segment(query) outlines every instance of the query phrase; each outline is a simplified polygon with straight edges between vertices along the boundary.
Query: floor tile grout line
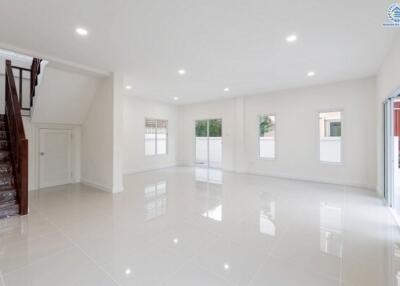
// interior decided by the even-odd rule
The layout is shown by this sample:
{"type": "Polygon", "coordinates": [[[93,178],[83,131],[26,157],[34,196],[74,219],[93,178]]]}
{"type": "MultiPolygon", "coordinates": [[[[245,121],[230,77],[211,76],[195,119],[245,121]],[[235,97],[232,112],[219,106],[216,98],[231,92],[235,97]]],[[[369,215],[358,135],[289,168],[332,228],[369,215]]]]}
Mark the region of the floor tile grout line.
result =
{"type": "Polygon", "coordinates": [[[116,280],[115,280],[113,276],[107,271],[92,257],[85,251],[70,237],[59,227],[54,223],[52,221],[48,220],[55,228],[57,228],[60,233],[66,238],[78,249],[95,265],[98,269],[104,272],[116,285],[121,286],[123,286],[116,280]]]}
{"type": "MultiPolygon", "coordinates": [[[[76,246],[71,245],[71,246],[64,248],[48,255],[40,258],[36,260],[33,262],[27,263],[21,266],[15,268],[9,271],[5,272],[3,272],[4,277],[21,270],[22,269],[29,266],[34,265],[41,262],[46,259],[51,258],[60,254],[68,250],[70,250],[74,248],[76,246]]],[[[5,286],[5,283],[4,284],[5,286]]]]}
{"type": "MultiPolygon", "coordinates": [[[[58,232],[59,234],[59,230],[57,229],[54,230],[56,231],[43,233],[42,234],[38,234],[36,237],[24,240],[24,239],[17,241],[10,242],[10,245],[15,244],[31,241],[30,242],[40,239],[44,237],[49,236],[58,232]]],[[[48,221],[46,222],[51,222],[44,217],[41,219],[48,221]]],[[[54,225],[53,226],[54,228],[54,225]]]]}
{"type": "MultiPolygon", "coordinates": [[[[354,199],[352,195],[352,193],[350,189],[344,189],[344,190],[340,196],[344,197],[343,207],[346,208],[350,206],[354,205],[354,199]]],[[[84,246],[81,244],[79,239],[76,239],[76,237],[66,229],[67,230],[63,230],[63,235],[65,231],[68,237],[69,236],[71,240],[79,245],[80,245],[84,246]]],[[[306,193],[308,199],[314,196],[318,196],[318,190],[311,189],[311,190],[306,193]]],[[[215,230],[213,227],[212,231],[210,228],[206,227],[199,227],[199,229],[203,231],[207,231],[211,233],[215,230]]],[[[321,199],[321,201],[325,199],[325,196],[321,196],[315,199],[315,203],[318,203],[321,199]]],[[[291,228],[293,222],[291,220],[291,224],[287,224],[286,229],[290,230],[290,226],[291,228]]],[[[330,193],[326,192],[327,196],[326,197],[328,201],[330,197],[330,193]]],[[[197,222],[190,225],[198,226],[197,222]]],[[[341,262],[342,263],[341,267],[343,267],[343,259],[342,257],[341,262]]],[[[96,259],[95,261],[100,263],[100,259],[96,259]]],[[[246,218],[250,216],[251,215],[247,214],[246,218]]],[[[61,223],[57,223],[57,225],[62,225],[61,223]]],[[[347,259],[348,255],[346,255],[345,260],[347,259]]],[[[186,264],[186,260],[183,264],[184,265],[186,264]]],[[[295,213],[297,214],[300,212],[298,211],[295,213]]],[[[274,248],[276,248],[275,244],[274,243],[274,248]]],[[[44,205],[43,209],[46,209],[44,205]]],[[[286,237],[289,234],[285,234],[286,237]]],[[[234,239],[233,242],[237,242],[234,239]]],[[[92,257],[96,257],[95,255],[92,257]]],[[[356,255],[357,257],[360,255],[356,255]]],[[[338,275],[335,276],[338,277],[338,275]]],[[[361,203],[356,203],[359,204],[361,203]]],[[[283,238],[278,238],[281,239],[283,238]]],[[[342,272],[341,275],[343,274],[342,272]]]]}
{"type": "MultiPolygon", "coordinates": [[[[261,271],[265,264],[265,262],[264,262],[260,263],[260,264],[256,271],[255,271],[250,279],[248,284],[245,285],[247,286],[251,286],[251,285],[257,276],[257,274],[261,271]]],[[[268,256],[270,256],[269,254],[268,256]]]]}
{"type": "Polygon", "coordinates": [[[157,284],[159,286],[163,286],[168,280],[181,271],[181,270],[192,262],[193,262],[196,257],[196,255],[195,255],[189,259],[181,265],[174,271],[164,279],[164,281],[157,284]]]}
{"type": "MultiPolygon", "coordinates": [[[[303,272],[312,272],[314,276],[319,276],[330,280],[334,280],[341,283],[340,276],[335,277],[332,275],[324,273],[320,271],[316,271],[308,267],[303,267],[305,266],[300,267],[296,266],[296,269],[300,270],[303,272]]],[[[271,258],[283,260],[290,263],[294,265],[298,265],[296,259],[292,258],[286,258],[278,255],[272,254],[271,253],[271,258]]]]}

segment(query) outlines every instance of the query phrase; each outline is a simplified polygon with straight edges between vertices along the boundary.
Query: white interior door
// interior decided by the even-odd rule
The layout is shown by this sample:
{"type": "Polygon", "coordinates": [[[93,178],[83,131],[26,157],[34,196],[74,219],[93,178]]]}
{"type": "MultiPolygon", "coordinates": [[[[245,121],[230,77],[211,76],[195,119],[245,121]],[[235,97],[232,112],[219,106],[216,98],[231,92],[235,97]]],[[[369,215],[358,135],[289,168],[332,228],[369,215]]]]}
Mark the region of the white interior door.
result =
{"type": "Polygon", "coordinates": [[[71,162],[71,141],[72,131],[64,129],[40,129],[40,138],[39,147],[40,156],[39,165],[40,163],[39,172],[39,184],[41,188],[46,187],[70,183],[72,181],[71,162]]]}

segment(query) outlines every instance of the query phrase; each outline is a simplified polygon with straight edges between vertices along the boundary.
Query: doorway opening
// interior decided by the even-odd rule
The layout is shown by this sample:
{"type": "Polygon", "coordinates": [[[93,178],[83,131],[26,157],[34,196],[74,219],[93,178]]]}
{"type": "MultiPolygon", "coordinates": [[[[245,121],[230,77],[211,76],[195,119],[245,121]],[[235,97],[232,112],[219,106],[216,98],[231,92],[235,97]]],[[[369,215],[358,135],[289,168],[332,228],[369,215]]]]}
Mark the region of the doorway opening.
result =
{"type": "Polygon", "coordinates": [[[400,97],[395,97],[387,100],[384,105],[384,178],[384,195],[390,208],[394,214],[397,221],[400,222],[400,151],[399,153],[400,143],[400,97]]]}
{"type": "Polygon", "coordinates": [[[222,119],[207,119],[205,120],[196,120],[195,125],[196,146],[195,147],[195,162],[196,166],[200,166],[212,168],[222,168],[222,119]]]}

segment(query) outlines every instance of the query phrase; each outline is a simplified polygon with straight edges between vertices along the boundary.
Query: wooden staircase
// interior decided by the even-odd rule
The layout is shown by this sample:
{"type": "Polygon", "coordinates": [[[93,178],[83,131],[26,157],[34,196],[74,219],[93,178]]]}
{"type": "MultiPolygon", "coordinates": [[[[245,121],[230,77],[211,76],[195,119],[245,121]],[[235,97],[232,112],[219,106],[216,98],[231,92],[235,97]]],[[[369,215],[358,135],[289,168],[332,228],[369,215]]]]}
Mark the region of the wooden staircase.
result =
{"type": "Polygon", "coordinates": [[[0,115],[0,218],[18,214],[19,212],[19,206],[18,201],[17,192],[14,186],[14,180],[13,169],[10,157],[9,139],[8,137],[6,117],[4,115],[0,115]]]}
{"type": "Polygon", "coordinates": [[[33,98],[35,95],[35,88],[37,84],[37,78],[40,71],[40,59],[34,59],[30,70],[12,66],[10,59],[6,61],[5,78],[5,114],[0,116],[0,218],[6,217],[19,214],[24,215],[28,213],[28,141],[25,136],[24,128],[22,118],[22,111],[30,110],[33,104],[33,98]],[[23,106],[22,81],[22,71],[30,71],[30,92],[29,96],[30,106],[28,107],[23,106]],[[14,76],[14,69],[19,70],[19,94],[17,91],[14,76]]]}

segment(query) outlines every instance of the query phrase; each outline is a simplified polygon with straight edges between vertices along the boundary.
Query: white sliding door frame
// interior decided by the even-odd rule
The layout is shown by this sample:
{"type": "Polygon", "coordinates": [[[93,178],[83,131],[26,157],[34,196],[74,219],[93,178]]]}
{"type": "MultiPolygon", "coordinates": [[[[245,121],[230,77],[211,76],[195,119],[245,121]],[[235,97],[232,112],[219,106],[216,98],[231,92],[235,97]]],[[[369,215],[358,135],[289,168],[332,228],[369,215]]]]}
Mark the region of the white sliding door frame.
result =
{"type": "Polygon", "coordinates": [[[195,156],[195,166],[211,168],[220,169],[222,168],[222,136],[223,132],[222,127],[222,119],[220,118],[212,118],[210,119],[199,119],[194,121],[194,126],[195,132],[194,137],[195,135],[195,144],[194,148],[195,148],[194,152],[195,156]],[[216,120],[220,121],[221,127],[221,159],[220,166],[211,166],[210,163],[210,138],[214,138],[210,136],[210,121],[212,120],[216,120]],[[205,138],[207,143],[206,142],[207,148],[207,160],[206,160],[204,165],[199,163],[203,162],[202,161],[198,161],[197,154],[197,140],[196,127],[196,123],[201,121],[205,121],[207,125],[206,130],[206,136],[201,138],[205,138]]]}
{"type": "Polygon", "coordinates": [[[393,206],[393,200],[394,182],[393,173],[394,175],[393,147],[394,149],[393,142],[393,98],[389,98],[384,104],[384,196],[386,200],[389,207],[392,208],[393,206]]]}

